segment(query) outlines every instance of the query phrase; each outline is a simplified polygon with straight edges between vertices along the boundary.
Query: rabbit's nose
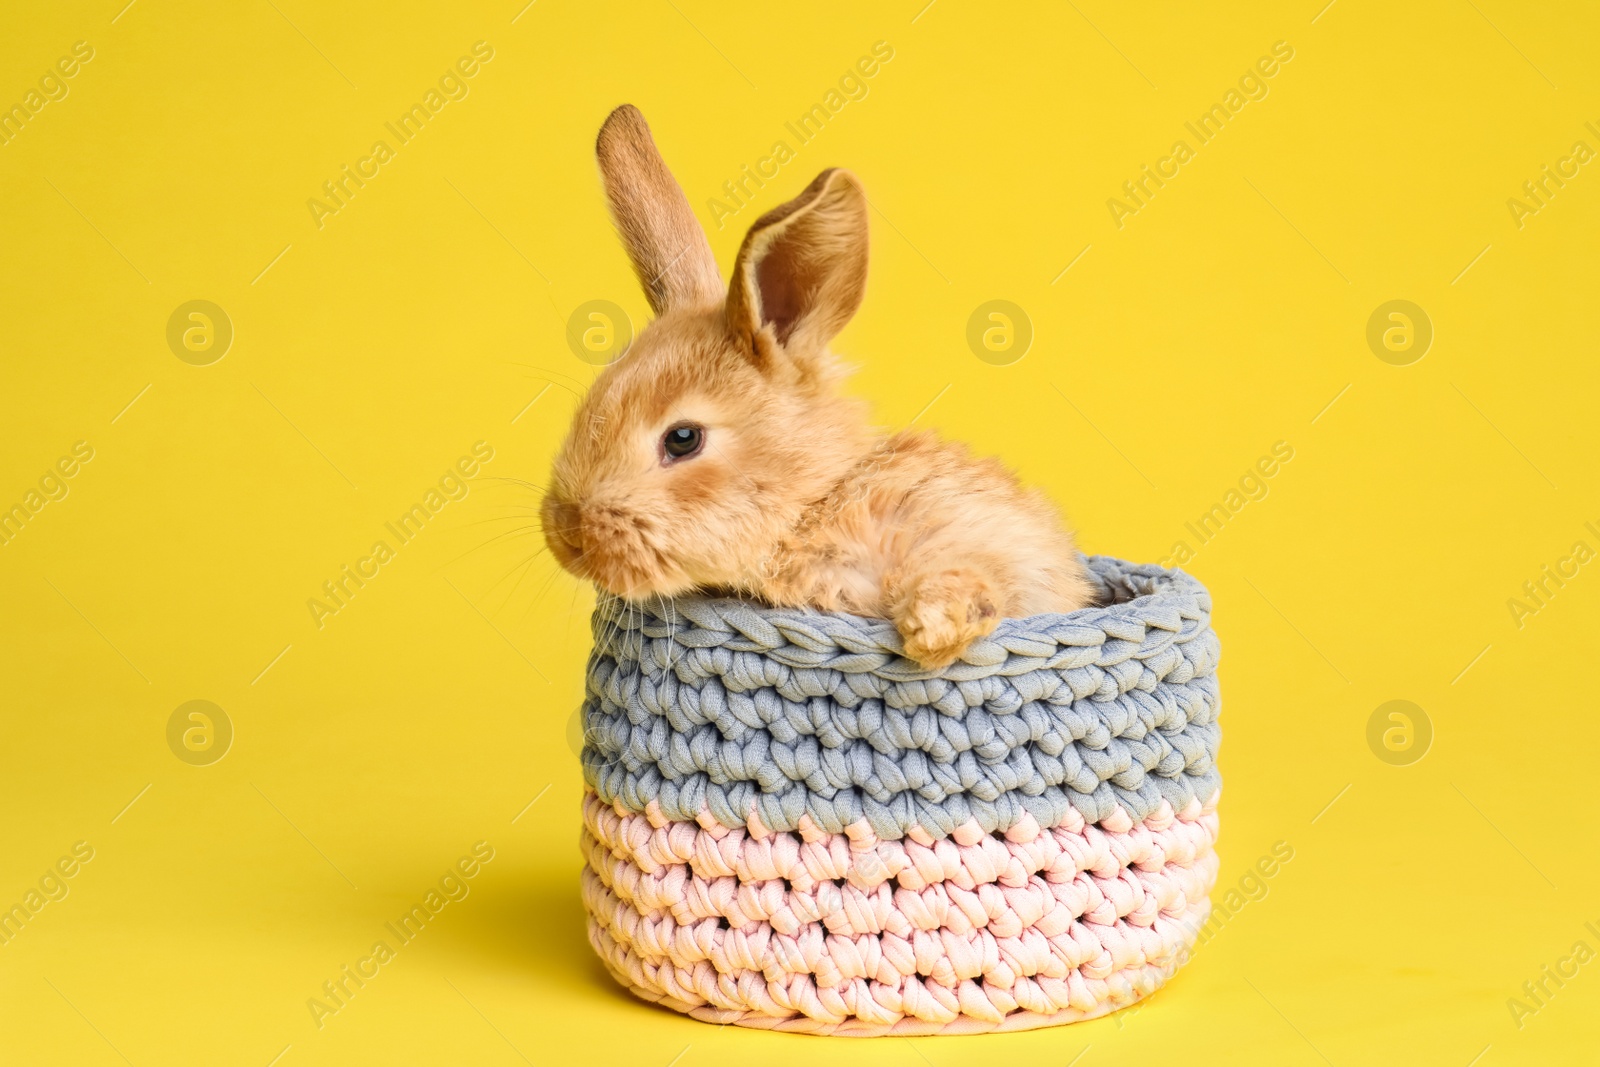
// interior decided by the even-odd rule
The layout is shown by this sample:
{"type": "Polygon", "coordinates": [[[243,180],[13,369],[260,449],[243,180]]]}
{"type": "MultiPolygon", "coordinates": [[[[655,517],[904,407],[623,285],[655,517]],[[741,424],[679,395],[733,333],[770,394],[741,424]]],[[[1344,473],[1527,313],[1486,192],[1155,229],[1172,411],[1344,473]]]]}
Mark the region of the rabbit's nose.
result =
{"type": "Polygon", "coordinates": [[[581,526],[582,516],[577,505],[565,502],[552,504],[547,515],[546,528],[547,532],[575,554],[581,554],[583,550],[581,526]]]}

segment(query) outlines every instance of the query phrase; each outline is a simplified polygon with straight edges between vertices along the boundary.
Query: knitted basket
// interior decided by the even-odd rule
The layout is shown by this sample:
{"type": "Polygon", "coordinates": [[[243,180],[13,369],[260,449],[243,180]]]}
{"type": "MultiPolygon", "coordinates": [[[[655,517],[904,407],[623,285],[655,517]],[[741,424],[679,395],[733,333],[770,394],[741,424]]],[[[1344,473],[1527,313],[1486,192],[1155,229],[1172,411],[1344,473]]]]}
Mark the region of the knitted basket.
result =
{"type": "Polygon", "coordinates": [[[1210,594],[1184,572],[1089,556],[1104,607],[1004,621],[949,668],[931,673],[905,658],[891,623],[842,614],[770,609],[740,601],[682,598],[650,608],[605,598],[596,610],[585,702],[583,888],[590,942],[613,976],[638,996],[706,1021],[826,1035],[912,1035],[1017,1030],[1089,1019],[1128,1005],[1157,989],[1182,963],[1207,915],[1217,867],[1218,642],[1209,625],[1210,594]]]}

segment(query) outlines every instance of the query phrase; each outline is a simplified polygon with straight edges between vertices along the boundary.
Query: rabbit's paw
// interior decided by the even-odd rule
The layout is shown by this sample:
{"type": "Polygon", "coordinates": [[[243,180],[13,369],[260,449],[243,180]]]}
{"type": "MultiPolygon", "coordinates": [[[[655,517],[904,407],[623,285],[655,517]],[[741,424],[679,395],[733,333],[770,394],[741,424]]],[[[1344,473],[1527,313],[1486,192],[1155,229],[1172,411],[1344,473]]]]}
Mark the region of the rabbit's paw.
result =
{"type": "Polygon", "coordinates": [[[999,612],[989,583],[980,575],[967,570],[948,570],[920,578],[896,607],[893,621],[902,637],[906,655],[925,668],[939,669],[955,661],[974,640],[993,631],[999,622],[999,612]]]}

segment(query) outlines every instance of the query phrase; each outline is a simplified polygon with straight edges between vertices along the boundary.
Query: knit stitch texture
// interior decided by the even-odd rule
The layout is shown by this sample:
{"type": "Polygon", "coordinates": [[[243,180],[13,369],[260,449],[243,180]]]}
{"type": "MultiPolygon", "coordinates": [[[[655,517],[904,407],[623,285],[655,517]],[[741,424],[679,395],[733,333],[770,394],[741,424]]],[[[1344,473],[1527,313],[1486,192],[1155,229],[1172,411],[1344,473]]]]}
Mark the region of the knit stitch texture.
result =
{"type": "Polygon", "coordinates": [[[713,1022],[843,1035],[955,1033],[1018,1029],[1094,1017],[1151,993],[1181,964],[1207,912],[1216,870],[1217,647],[1206,589],[1183,572],[1090,556],[1104,607],[1006,621],[947,669],[928,672],[904,657],[892,623],[840,614],[773,609],[742,601],[686,598],[639,606],[608,597],[597,607],[585,705],[584,894],[593,946],[615,976],[638,995],[713,1022]]]}

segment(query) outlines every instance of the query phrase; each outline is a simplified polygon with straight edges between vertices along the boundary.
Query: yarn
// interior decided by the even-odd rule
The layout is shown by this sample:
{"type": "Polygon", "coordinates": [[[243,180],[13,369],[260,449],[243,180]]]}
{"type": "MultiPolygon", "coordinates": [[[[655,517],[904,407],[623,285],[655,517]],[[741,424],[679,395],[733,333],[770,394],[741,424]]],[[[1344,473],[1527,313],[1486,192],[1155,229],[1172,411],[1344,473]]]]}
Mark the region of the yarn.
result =
{"type": "Polygon", "coordinates": [[[1206,916],[1216,873],[1218,696],[1209,593],[1183,572],[1090,556],[1104,607],[1006,621],[947,669],[929,672],[904,657],[894,626],[881,620],[696,597],[641,605],[608,598],[597,606],[585,704],[583,890],[592,945],[614,975],[637,995],[708,1021],[813,1033],[910,1035],[1020,1029],[1095,1017],[1148,995],[1179,967],[1206,916]]]}

